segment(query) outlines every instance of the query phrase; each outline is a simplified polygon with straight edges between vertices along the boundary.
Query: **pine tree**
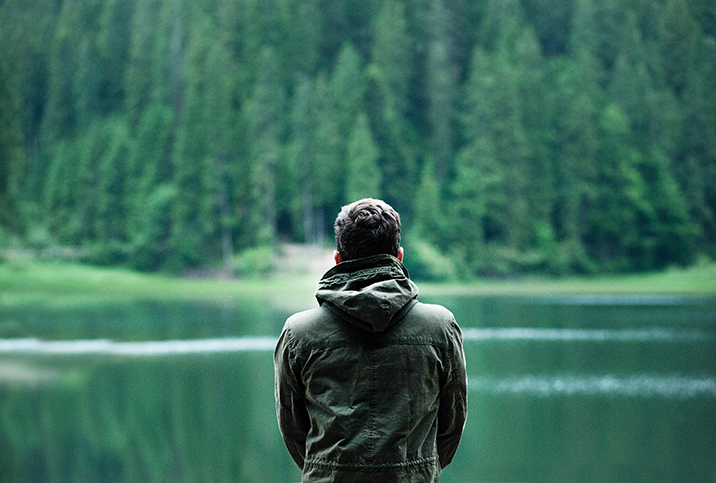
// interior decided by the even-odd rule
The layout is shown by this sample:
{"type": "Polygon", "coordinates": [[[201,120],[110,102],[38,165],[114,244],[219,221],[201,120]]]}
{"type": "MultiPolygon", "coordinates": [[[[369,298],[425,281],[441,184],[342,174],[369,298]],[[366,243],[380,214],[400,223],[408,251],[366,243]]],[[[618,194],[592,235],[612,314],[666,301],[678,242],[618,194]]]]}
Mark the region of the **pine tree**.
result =
{"type": "Polygon", "coordinates": [[[266,49],[270,49],[273,55],[277,76],[288,71],[288,65],[296,61],[292,56],[297,54],[299,60],[309,54],[302,52],[298,53],[299,47],[289,43],[296,41],[303,43],[306,39],[291,38],[291,33],[302,27],[294,25],[296,19],[292,17],[290,0],[244,0],[239,10],[240,18],[240,27],[242,34],[239,58],[239,62],[247,69],[242,84],[251,89],[262,75],[263,63],[266,57],[266,49]]]}
{"type": "Polygon", "coordinates": [[[664,73],[667,84],[678,97],[685,87],[695,58],[698,26],[692,16],[685,0],[669,0],[664,7],[664,12],[660,15],[661,25],[661,33],[660,44],[664,73]]]}
{"type": "Polygon", "coordinates": [[[486,225],[494,225],[490,218],[494,217],[495,208],[505,203],[500,190],[503,174],[497,164],[493,147],[489,138],[479,136],[472,143],[461,150],[457,158],[455,179],[451,187],[451,202],[449,206],[450,236],[452,252],[458,257],[465,272],[472,275],[485,269],[489,261],[486,252],[486,237],[493,234],[486,233],[486,225]]]}
{"type": "Polygon", "coordinates": [[[518,90],[521,107],[521,123],[528,149],[525,149],[524,169],[526,173],[525,194],[529,231],[535,233],[538,226],[552,226],[551,215],[554,207],[555,191],[554,175],[551,164],[552,159],[550,150],[555,137],[552,107],[549,102],[550,90],[546,87],[544,62],[539,41],[532,27],[523,27],[514,45],[515,71],[518,81],[518,90]]]}
{"type": "Polygon", "coordinates": [[[645,219],[649,216],[650,206],[647,199],[646,186],[639,170],[640,154],[634,147],[628,119],[618,106],[611,104],[605,108],[601,115],[599,128],[600,136],[600,146],[596,156],[597,170],[597,191],[590,215],[592,248],[594,255],[604,267],[617,270],[633,269],[637,258],[641,256],[643,248],[640,244],[639,231],[645,219]]]}
{"type": "MultiPolygon", "coordinates": [[[[339,133],[349,133],[353,127],[363,102],[364,89],[362,61],[358,52],[351,43],[346,43],[341,49],[330,80],[330,94],[335,110],[335,120],[339,133]]],[[[340,157],[344,157],[347,147],[344,143],[341,149],[340,157]]]]}
{"type": "Polygon", "coordinates": [[[346,202],[349,203],[366,197],[381,198],[381,191],[382,175],[378,164],[379,152],[372,135],[367,116],[363,113],[359,113],[349,138],[346,165],[346,202]]]}
{"type": "MultiPolygon", "coordinates": [[[[168,235],[162,235],[163,242],[156,240],[159,235],[153,237],[150,233],[156,233],[157,229],[151,226],[147,219],[147,207],[152,203],[151,196],[161,200],[162,212],[172,206],[176,195],[174,188],[169,188],[173,179],[171,159],[174,119],[174,111],[168,106],[155,104],[150,106],[142,112],[137,126],[131,151],[128,157],[128,185],[129,201],[127,221],[127,231],[131,246],[130,263],[140,269],[159,268],[160,262],[147,260],[148,245],[156,246],[168,243],[168,235]],[[156,194],[159,187],[164,187],[162,196],[156,194]],[[174,192],[172,196],[165,195],[170,191],[174,192]]],[[[167,219],[161,232],[171,232],[171,220],[167,219]]],[[[166,248],[157,251],[162,253],[166,253],[166,248]]]]}
{"type": "Polygon", "coordinates": [[[430,129],[431,153],[435,161],[437,179],[441,182],[451,175],[455,141],[455,117],[457,82],[455,69],[450,58],[450,46],[448,13],[445,8],[442,0],[438,0],[433,3],[433,10],[431,16],[431,38],[428,48],[426,71],[428,91],[428,114],[430,129]]]}
{"type": "Polygon", "coordinates": [[[208,79],[204,74],[213,26],[209,19],[203,18],[194,25],[189,37],[191,41],[187,47],[183,73],[183,82],[184,88],[181,100],[181,111],[177,128],[177,136],[172,156],[173,170],[173,178],[178,194],[173,215],[173,243],[177,258],[175,262],[177,269],[206,262],[217,254],[206,250],[204,244],[205,221],[202,217],[202,204],[205,195],[203,183],[204,159],[208,154],[211,136],[209,120],[205,114],[204,105],[208,79]]]}
{"type": "Polygon", "coordinates": [[[520,26],[523,20],[521,6],[519,0],[489,0],[486,5],[486,10],[483,20],[480,25],[479,36],[479,43],[480,47],[488,52],[493,52],[501,50],[510,50],[515,44],[520,32],[520,26]]]}
{"type": "Polygon", "coordinates": [[[121,0],[105,0],[98,21],[97,45],[99,61],[101,65],[98,98],[98,106],[103,115],[119,111],[123,104],[124,96],[124,72],[127,66],[131,34],[131,25],[135,6],[133,1],[121,0]]]}
{"type": "Polygon", "coordinates": [[[97,238],[98,261],[109,264],[123,263],[126,259],[129,249],[129,236],[127,232],[127,219],[130,200],[128,188],[128,168],[127,163],[130,151],[130,143],[128,129],[122,120],[109,120],[106,127],[107,133],[105,150],[97,165],[98,172],[97,179],[97,210],[94,230],[97,238]]]}
{"type": "Polygon", "coordinates": [[[300,203],[300,213],[296,216],[302,220],[300,232],[305,244],[314,244],[319,239],[315,213],[316,200],[314,192],[316,183],[314,171],[316,162],[313,132],[315,128],[315,122],[313,115],[315,111],[313,85],[307,76],[303,75],[299,78],[297,87],[293,97],[291,117],[291,132],[289,148],[290,171],[294,174],[294,179],[300,183],[300,200],[297,200],[296,206],[300,203]]]}
{"type": "Polygon", "coordinates": [[[251,195],[252,205],[250,209],[251,229],[253,244],[268,244],[273,243],[277,230],[276,183],[276,172],[284,152],[282,143],[285,132],[283,113],[285,109],[285,90],[280,81],[278,60],[274,51],[269,46],[262,50],[260,71],[246,112],[251,140],[250,152],[251,166],[250,176],[252,191],[251,195]]]}
{"type": "Polygon", "coordinates": [[[587,259],[584,243],[584,236],[587,229],[585,222],[585,213],[590,205],[596,185],[595,162],[598,141],[595,91],[596,87],[589,81],[593,79],[589,69],[596,64],[590,61],[591,57],[585,56],[586,61],[567,61],[560,64],[560,68],[552,73],[551,80],[554,87],[554,92],[551,110],[556,137],[552,151],[552,161],[550,169],[554,178],[555,194],[552,217],[555,237],[560,244],[559,259],[554,260],[556,272],[576,271],[583,272],[591,269],[587,259]]]}
{"type": "Polygon", "coordinates": [[[57,242],[75,246],[78,242],[76,235],[79,230],[78,206],[82,187],[78,186],[78,160],[81,154],[76,142],[64,141],[55,145],[52,150],[52,160],[48,168],[47,180],[44,184],[42,210],[44,217],[43,224],[57,242]]]}
{"type": "Polygon", "coordinates": [[[403,123],[410,107],[410,86],[413,76],[414,56],[412,46],[412,39],[408,36],[405,8],[399,0],[386,0],[375,18],[373,47],[371,57],[372,65],[380,71],[380,77],[386,98],[386,104],[385,109],[391,111],[390,120],[403,123]]]}
{"type": "Polygon", "coordinates": [[[69,137],[74,134],[74,129],[77,123],[78,114],[76,110],[76,92],[73,87],[77,65],[75,47],[80,41],[76,38],[78,29],[72,27],[80,24],[77,18],[79,14],[78,0],[72,0],[64,3],[58,19],[58,25],[52,41],[49,70],[48,88],[46,109],[42,124],[43,137],[42,142],[49,146],[60,139],[69,137]]]}
{"type": "Polygon", "coordinates": [[[522,104],[519,91],[517,68],[509,62],[505,54],[497,54],[493,64],[495,83],[488,92],[494,116],[490,122],[493,142],[498,160],[507,174],[503,185],[508,201],[506,216],[502,221],[506,236],[505,241],[512,249],[521,250],[526,248],[532,234],[529,219],[527,192],[529,181],[527,177],[528,169],[528,160],[531,155],[531,147],[528,142],[522,119],[522,104]]]}
{"type": "Polygon", "coordinates": [[[414,204],[414,212],[411,236],[417,236],[422,240],[426,241],[435,246],[440,246],[444,244],[445,240],[444,234],[446,222],[442,207],[440,187],[436,180],[434,172],[434,167],[432,163],[426,162],[421,173],[420,182],[416,190],[419,195],[415,197],[414,204]]]}
{"type": "Polygon", "coordinates": [[[18,103],[14,83],[6,66],[0,57],[0,230],[5,229],[12,233],[20,233],[22,225],[18,208],[19,192],[25,166],[25,157],[23,149],[23,139],[19,115],[18,103]]]}
{"type": "Polygon", "coordinates": [[[128,119],[132,128],[136,127],[144,110],[149,108],[152,101],[153,91],[156,87],[153,82],[153,59],[152,52],[162,40],[164,32],[158,33],[160,0],[138,2],[131,20],[131,34],[128,44],[127,63],[123,73],[123,81],[122,92],[124,93],[123,100],[128,119]]]}
{"type": "Polygon", "coordinates": [[[176,203],[178,193],[172,184],[165,183],[157,186],[145,197],[145,202],[138,225],[138,229],[133,241],[131,260],[133,266],[142,270],[154,270],[166,268],[175,268],[167,265],[174,257],[172,244],[173,207],[176,203]]]}
{"type": "MultiPolygon", "coordinates": [[[[109,119],[92,125],[85,135],[78,139],[77,147],[78,159],[76,163],[74,159],[68,160],[75,170],[72,192],[75,202],[73,209],[73,217],[76,221],[72,226],[73,230],[68,241],[73,244],[78,245],[85,243],[100,243],[105,242],[105,220],[99,221],[100,213],[103,217],[111,206],[112,201],[106,201],[102,198],[112,195],[104,191],[109,189],[121,175],[115,176],[110,150],[115,136],[116,123],[109,119]],[[107,164],[103,166],[103,161],[108,159],[107,164]]],[[[47,213],[48,217],[52,218],[52,213],[47,213]]]]}
{"type": "Polygon", "coordinates": [[[696,244],[712,254],[716,251],[716,246],[711,241],[716,239],[716,157],[716,101],[714,101],[716,65],[712,60],[716,52],[716,48],[709,42],[704,41],[695,64],[691,69],[682,96],[682,111],[683,117],[682,136],[676,153],[673,158],[674,172],[681,191],[686,200],[690,218],[698,227],[695,239],[696,244]]]}
{"type": "Polygon", "coordinates": [[[321,45],[323,40],[324,30],[323,19],[324,13],[321,8],[321,0],[306,0],[302,1],[287,1],[287,9],[291,12],[287,15],[291,19],[287,24],[286,40],[282,47],[286,49],[286,64],[285,69],[289,72],[296,72],[306,74],[312,74],[320,63],[321,45]]]}
{"type": "Polygon", "coordinates": [[[641,243],[647,248],[642,259],[637,261],[642,269],[660,268],[675,263],[685,265],[692,261],[697,247],[694,243],[698,228],[690,219],[686,201],[680,190],[673,173],[670,160],[659,150],[655,148],[650,151],[642,169],[643,175],[647,188],[648,207],[650,207],[648,225],[643,228],[642,239],[641,243]]]}
{"type": "Polygon", "coordinates": [[[506,166],[500,163],[495,150],[493,124],[496,114],[492,92],[495,80],[489,56],[479,48],[475,48],[472,60],[470,73],[463,96],[463,137],[467,143],[458,154],[455,172],[455,179],[451,187],[451,202],[449,206],[450,228],[453,249],[464,260],[468,272],[474,273],[484,268],[488,262],[484,248],[488,241],[505,241],[507,227],[506,220],[508,205],[505,188],[506,166]]]}
{"type": "Polygon", "coordinates": [[[228,166],[232,144],[231,140],[234,130],[232,119],[232,111],[234,87],[234,62],[228,49],[220,42],[215,42],[210,45],[206,60],[205,74],[208,78],[204,100],[205,117],[209,125],[209,147],[206,161],[208,165],[205,171],[204,191],[201,217],[204,221],[204,234],[208,244],[212,244],[214,239],[221,239],[221,252],[225,270],[230,271],[234,248],[233,234],[234,222],[231,215],[232,210],[231,187],[228,166]]]}
{"type": "Polygon", "coordinates": [[[315,124],[313,129],[314,151],[314,160],[312,173],[313,185],[312,189],[314,202],[316,209],[314,218],[316,227],[316,236],[320,240],[326,230],[326,223],[331,221],[339,210],[345,198],[345,135],[340,131],[338,119],[341,114],[333,100],[329,83],[325,75],[319,73],[315,82],[315,97],[314,112],[315,124]]]}
{"type": "Polygon", "coordinates": [[[408,216],[412,211],[412,200],[415,183],[417,137],[414,127],[408,118],[411,105],[410,98],[411,83],[414,77],[414,68],[415,62],[412,41],[408,34],[405,10],[402,4],[396,0],[388,0],[383,5],[374,22],[374,39],[370,64],[367,69],[368,84],[366,92],[366,106],[382,156],[381,163],[383,169],[385,198],[400,212],[408,216]]]}
{"type": "Polygon", "coordinates": [[[36,188],[41,185],[39,166],[39,136],[40,126],[47,107],[49,67],[51,50],[57,18],[61,6],[52,0],[39,0],[29,3],[22,0],[7,0],[0,5],[0,49],[2,60],[14,79],[20,126],[25,142],[26,169],[20,181],[23,187],[16,202],[21,204],[34,203],[36,196],[29,195],[37,192],[36,188]]]}

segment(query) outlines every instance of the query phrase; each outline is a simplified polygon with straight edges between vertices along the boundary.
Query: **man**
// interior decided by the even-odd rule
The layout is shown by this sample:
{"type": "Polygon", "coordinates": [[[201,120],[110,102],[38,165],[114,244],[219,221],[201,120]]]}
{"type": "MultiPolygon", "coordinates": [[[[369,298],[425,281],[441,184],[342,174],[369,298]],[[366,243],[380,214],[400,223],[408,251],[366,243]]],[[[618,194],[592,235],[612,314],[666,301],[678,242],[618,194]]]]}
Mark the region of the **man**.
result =
{"type": "Polygon", "coordinates": [[[302,482],[368,482],[438,482],[440,470],[451,462],[462,434],[467,412],[465,363],[461,332],[452,314],[442,306],[417,302],[418,290],[402,264],[403,249],[400,245],[400,219],[398,213],[382,200],[364,199],[343,207],[335,222],[337,250],[334,254],[336,265],[323,276],[316,291],[319,307],[296,314],[287,320],[274,353],[277,415],[281,433],[291,456],[302,471],[302,482]]]}

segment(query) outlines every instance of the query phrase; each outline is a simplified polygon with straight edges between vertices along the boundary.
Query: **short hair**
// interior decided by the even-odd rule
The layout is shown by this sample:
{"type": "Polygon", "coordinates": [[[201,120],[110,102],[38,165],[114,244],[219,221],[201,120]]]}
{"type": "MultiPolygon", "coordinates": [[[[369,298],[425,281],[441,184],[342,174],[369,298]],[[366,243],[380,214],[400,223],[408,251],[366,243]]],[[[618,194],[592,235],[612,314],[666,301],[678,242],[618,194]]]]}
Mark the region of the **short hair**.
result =
{"type": "Polygon", "coordinates": [[[381,254],[389,254],[397,257],[400,247],[401,236],[400,231],[401,227],[400,216],[391,206],[381,200],[366,198],[342,207],[341,211],[336,218],[334,226],[337,249],[343,261],[351,260],[381,254]]]}

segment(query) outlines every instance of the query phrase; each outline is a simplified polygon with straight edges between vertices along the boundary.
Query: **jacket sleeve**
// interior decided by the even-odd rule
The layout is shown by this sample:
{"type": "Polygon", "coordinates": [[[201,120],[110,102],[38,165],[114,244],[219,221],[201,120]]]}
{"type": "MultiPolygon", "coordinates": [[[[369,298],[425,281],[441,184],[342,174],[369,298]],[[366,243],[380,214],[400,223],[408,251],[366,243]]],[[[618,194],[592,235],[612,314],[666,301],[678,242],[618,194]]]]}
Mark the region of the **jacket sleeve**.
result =
{"type": "Polygon", "coordinates": [[[438,417],[437,449],[441,468],[445,467],[452,461],[460,441],[463,431],[467,415],[467,381],[464,352],[462,342],[462,333],[453,318],[450,325],[449,347],[446,364],[448,370],[444,385],[441,390],[438,417]]]}
{"type": "Polygon", "coordinates": [[[305,459],[306,439],[310,426],[308,414],[305,404],[304,396],[305,392],[300,377],[300,368],[295,367],[295,358],[292,353],[290,341],[290,330],[287,325],[283,330],[276,347],[274,354],[275,384],[275,391],[276,409],[279,428],[285,444],[291,456],[302,471],[305,459]]]}

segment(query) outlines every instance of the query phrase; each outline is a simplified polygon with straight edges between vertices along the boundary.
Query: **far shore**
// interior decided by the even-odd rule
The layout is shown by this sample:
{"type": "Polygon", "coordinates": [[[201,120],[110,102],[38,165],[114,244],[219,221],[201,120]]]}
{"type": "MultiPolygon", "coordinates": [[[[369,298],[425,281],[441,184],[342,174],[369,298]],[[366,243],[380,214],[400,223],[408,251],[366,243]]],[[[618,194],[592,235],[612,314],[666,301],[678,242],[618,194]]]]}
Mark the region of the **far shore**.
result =
{"type": "MultiPolygon", "coordinates": [[[[143,273],[124,268],[95,267],[72,262],[32,260],[0,261],[0,305],[5,307],[32,304],[70,305],[143,300],[187,300],[228,302],[252,299],[286,307],[290,310],[313,306],[315,302],[313,296],[317,282],[325,266],[316,269],[284,270],[262,278],[193,278],[143,273]]],[[[664,270],[659,272],[618,275],[555,277],[533,275],[506,279],[480,279],[471,281],[438,283],[417,280],[420,292],[425,297],[464,296],[615,295],[685,295],[716,296],[716,263],[705,263],[694,267],[664,270]]]]}

